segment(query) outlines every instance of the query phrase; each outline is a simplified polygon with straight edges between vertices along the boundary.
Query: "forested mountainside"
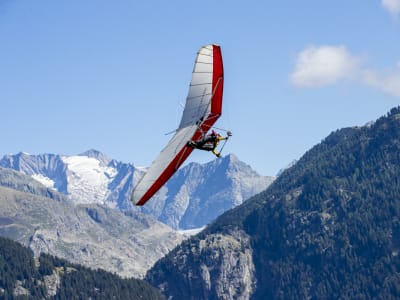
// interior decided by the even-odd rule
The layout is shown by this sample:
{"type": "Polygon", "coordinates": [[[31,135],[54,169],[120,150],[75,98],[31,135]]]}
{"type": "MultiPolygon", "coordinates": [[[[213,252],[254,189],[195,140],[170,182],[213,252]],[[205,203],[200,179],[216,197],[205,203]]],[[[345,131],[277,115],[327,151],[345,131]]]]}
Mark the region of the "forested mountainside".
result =
{"type": "Polygon", "coordinates": [[[147,274],[147,280],[162,289],[165,295],[174,299],[355,299],[399,299],[400,292],[400,108],[394,108],[385,116],[366,126],[341,129],[336,131],[310,150],[292,167],[283,172],[267,190],[224,214],[199,234],[184,242],[157,263],[147,274]]]}
{"type": "Polygon", "coordinates": [[[94,270],[77,265],[71,264],[64,260],[42,253],[38,259],[34,259],[32,251],[9,239],[0,237],[0,299],[108,299],[165,299],[159,291],[142,280],[132,279],[123,279],[114,274],[101,270],[94,270]]]}

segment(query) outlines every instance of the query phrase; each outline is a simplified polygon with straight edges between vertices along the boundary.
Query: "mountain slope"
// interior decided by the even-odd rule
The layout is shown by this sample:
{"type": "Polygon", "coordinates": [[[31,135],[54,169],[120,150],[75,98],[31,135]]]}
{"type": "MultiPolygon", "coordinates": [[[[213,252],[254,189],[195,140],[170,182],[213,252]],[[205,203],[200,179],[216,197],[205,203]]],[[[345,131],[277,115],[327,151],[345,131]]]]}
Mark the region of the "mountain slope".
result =
{"type": "Polygon", "coordinates": [[[400,123],[400,108],[396,108],[370,126],[341,129],[335,132],[309,151],[292,167],[284,171],[267,190],[224,214],[198,235],[184,242],[157,263],[147,274],[147,279],[153,284],[160,287],[169,298],[177,299],[271,299],[310,298],[314,299],[365,298],[396,299],[400,297],[400,123]]]}
{"type": "Polygon", "coordinates": [[[117,210],[95,204],[75,205],[65,196],[49,188],[45,187],[30,177],[10,169],[0,168],[0,235],[14,239],[31,248],[37,257],[41,252],[49,253],[76,263],[82,264],[94,268],[102,268],[119,274],[125,277],[142,277],[146,271],[157,260],[182,241],[184,237],[167,226],[139,212],[132,212],[126,215],[117,210]]]}

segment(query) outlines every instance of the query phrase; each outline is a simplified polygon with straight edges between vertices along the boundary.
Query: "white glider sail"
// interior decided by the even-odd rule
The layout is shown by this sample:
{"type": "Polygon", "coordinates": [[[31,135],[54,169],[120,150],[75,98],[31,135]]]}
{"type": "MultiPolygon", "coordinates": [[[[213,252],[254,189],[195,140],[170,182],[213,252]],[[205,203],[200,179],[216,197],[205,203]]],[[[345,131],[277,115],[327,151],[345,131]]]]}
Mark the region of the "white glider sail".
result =
{"type": "Polygon", "coordinates": [[[131,201],[137,205],[142,205],[148,201],[168,180],[184,162],[193,150],[193,148],[186,145],[188,141],[200,139],[208,131],[221,115],[222,111],[223,81],[223,65],[221,51],[219,45],[208,45],[200,48],[197,54],[185,106],[180,124],[174,135],[167,145],[153,162],[147,172],[135,187],[132,194],[131,201]]]}

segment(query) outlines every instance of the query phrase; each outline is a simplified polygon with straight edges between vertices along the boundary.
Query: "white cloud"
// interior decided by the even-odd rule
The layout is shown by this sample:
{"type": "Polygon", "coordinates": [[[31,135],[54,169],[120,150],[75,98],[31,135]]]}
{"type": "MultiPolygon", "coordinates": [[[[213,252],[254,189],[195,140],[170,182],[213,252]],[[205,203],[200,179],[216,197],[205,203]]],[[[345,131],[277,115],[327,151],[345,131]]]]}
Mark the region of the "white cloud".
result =
{"type": "Polygon", "coordinates": [[[400,0],[381,0],[381,2],[384,8],[390,12],[392,14],[396,16],[399,16],[400,14],[400,0]]]}
{"type": "Polygon", "coordinates": [[[342,79],[347,78],[351,78],[357,70],[360,62],[359,58],[350,54],[347,50],[345,46],[309,46],[298,54],[295,68],[290,77],[292,83],[297,86],[302,87],[315,87],[333,84],[342,79]]]}
{"type": "Polygon", "coordinates": [[[362,60],[360,56],[356,56],[348,52],[345,46],[311,46],[306,48],[298,54],[294,69],[290,77],[292,84],[299,87],[306,88],[311,88],[324,86],[334,84],[341,80],[351,79],[354,82],[375,88],[391,96],[400,97],[400,61],[395,62],[395,67],[384,71],[373,69],[367,69],[361,65],[362,60]]]}
{"type": "Polygon", "coordinates": [[[400,97],[400,70],[392,71],[383,73],[373,70],[364,70],[363,73],[363,82],[369,86],[380,89],[380,90],[389,95],[397,97],[400,97]]]}

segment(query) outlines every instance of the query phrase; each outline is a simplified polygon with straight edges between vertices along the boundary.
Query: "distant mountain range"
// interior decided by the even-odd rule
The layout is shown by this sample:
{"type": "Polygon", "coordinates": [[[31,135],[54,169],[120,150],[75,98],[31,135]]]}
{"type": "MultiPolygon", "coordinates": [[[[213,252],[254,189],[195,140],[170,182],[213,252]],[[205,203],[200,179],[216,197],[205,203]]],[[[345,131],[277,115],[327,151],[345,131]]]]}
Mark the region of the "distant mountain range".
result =
{"type": "Polygon", "coordinates": [[[136,167],[132,164],[124,163],[108,158],[102,153],[96,150],[90,150],[79,155],[71,156],[52,154],[31,155],[24,153],[4,156],[0,161],[0,167],[9,168],[19,171],[30,176],[48,187],[66,195],[72,201],[77,204],[99,204],[124,211],[133,209],[151,215],[160,221],[176,229],[187,229],[200,228],[208,223],[227,210],[240,204],[248,198],[262,191],[273,181],[274,177],[261,176],[232,154],[221,159],[217,159],[204,165],[192,163],[180,169],[162,189],[144,207],[134,207],[129,200],[134,184],[144,174],[145,169],[136,167]]]}
{"type": "Polygon", "coordinates": [[[69,156],[54,154],[49,154],[31,155],[22,152],[15,155],[6,155],[0,161],[0,167],[10,168],[30,176],[46,186],[66,195],[76,204],[98,204],[105,205],[116,208],[124,209],[130,207],[129,200],[130,192],[133,187],[133,183],[142,175],[142,171],[138,170],[131,164],[122,163],[115,160],[110,160],[101,152],[95,150],[91,150],[76,156],[69,156]]]}
{"type": "Polygon", "coordinates": [[[341,129],[333,133],[306,153],[297,163],[282,172],[269,188],[219,217],[203,231],[184,242],[155,264],[146,277],[148,281],[161,289],[168,299],[400,299],[400,107],[392,109],[390,113],[367,126],[341,129]]]}

